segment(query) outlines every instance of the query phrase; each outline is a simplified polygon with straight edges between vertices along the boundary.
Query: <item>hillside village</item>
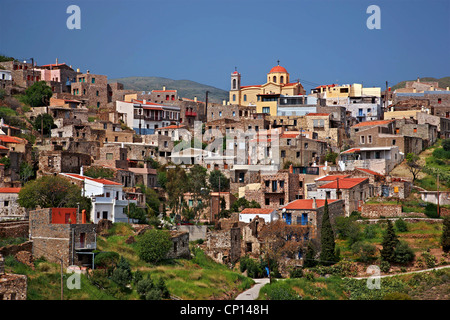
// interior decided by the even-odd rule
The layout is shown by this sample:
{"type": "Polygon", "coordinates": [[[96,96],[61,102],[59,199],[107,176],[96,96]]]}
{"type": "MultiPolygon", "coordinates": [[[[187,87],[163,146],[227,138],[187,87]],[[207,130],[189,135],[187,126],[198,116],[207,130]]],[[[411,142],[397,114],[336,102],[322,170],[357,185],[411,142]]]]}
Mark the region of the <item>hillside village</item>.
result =
{"type": "MultiPolygon", "coordinates": [[[[450,137],[450,87],[440,88],[438,82],[409,81],[400,89],[365,87],[361,84],[323,84],[307,92],[300,81],[291,79],[288,70],[279,63],[260,71],[261,83],[248,84],[238,69],[220,77],[230,78],[229,99],[219,104],[208,101],[208,92],[192,97],[181,97],[175,88],[163,87],[144,92],[126,89],[122,83],[108,83],[108,76],[77,68],[58,60],[41,65],[31,61],[3,59],[0,69],[0,239],[24,238],[25,243],[0,246],[0,300],[27,299],[26,276],[5,273],[5,258],[11,255],[28,265],[41,258],[53,263],[61,263],[65,270],[78,266],[85,272],[96,269],[96,258],[101,252],[98,242],[113,226],[130,225],[134,233],[126,240],[132,243],[141,235],[154,229],[167,231],[171,244],[165,259],[191,259],[194,246],[215,262],[232,269],[247,259],[271,261],[259,276],[275,276],[270,269],[276,268],[279,278],[289,278],[293,270],[304,268],[313,260],[319,264],[324,261],[323,234],[326,223],[330,223],[336,242],[343,237],[342,221],[357,221],[362,225],[401,221],[414,225],[442,225],[445,217],[450,216],[450,187],[447,142],[450,137]],[[54,196],[73,187],[77,195],[64,197],[50,204],[33,200],[33,189],[54,196]],[[434,167],[421,156],[429,149],[447,153],[434,167]]],[[[392,262],[392,270],[420,270],[417,262],[421,252],[426,250],[422,248],[404,265],[392,262]]],[[[432,253],[443,266],[450,263],[445,250],[435,248],[432,253]]],[[[358,274],[362,275],[368,265],[362,263],[358,274]]]]}

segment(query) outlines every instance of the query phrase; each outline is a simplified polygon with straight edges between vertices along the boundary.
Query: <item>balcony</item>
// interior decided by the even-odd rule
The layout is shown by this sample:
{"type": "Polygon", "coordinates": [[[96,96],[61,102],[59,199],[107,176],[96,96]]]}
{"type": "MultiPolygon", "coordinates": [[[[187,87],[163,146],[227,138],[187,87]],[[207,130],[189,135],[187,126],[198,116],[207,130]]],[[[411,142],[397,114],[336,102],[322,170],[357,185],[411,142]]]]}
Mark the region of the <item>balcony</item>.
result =
{"type": "Polygon", "coordinates": [[[197,113],[193,111],[186,111],[185,114],[186,117],[196,117],[197,115],[197,113]]]}
{"type": "Polygon", "coordinates": [[[91,243],[85,242],[75,242],[75,250],[95,250],[97,249],[96,242],[89,242],[91,243]]]}

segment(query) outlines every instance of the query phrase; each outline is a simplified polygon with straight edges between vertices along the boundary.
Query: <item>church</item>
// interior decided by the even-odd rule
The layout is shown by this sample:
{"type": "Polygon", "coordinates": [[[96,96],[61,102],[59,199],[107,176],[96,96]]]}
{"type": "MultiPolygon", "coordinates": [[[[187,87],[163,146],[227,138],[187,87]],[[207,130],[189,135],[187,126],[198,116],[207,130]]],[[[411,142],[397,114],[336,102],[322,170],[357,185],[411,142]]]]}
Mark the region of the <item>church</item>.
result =
{"type": "Polygon", "coordinates": [[[306,92],[300,82],[290,82],[290,75],[284,67],[280,66],[278,60],[278,65],[274,66],[267,75],[267,83],[258,85],[241,86],[241,74],[236,70],[231,75],[231,89],[229,93],[229,100],[231,104],[246,106],[257,106],[258,102],[269,99],[276,99],[280,96],[285,96],[304,95],[306,92]]]}

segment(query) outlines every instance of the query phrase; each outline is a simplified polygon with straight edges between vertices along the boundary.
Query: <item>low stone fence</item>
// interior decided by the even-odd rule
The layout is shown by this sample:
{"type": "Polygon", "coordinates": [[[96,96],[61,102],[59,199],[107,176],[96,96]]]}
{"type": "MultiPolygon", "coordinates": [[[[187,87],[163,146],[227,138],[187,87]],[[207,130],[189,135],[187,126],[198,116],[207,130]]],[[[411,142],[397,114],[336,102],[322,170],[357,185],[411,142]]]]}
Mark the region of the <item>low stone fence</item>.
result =
{"type": "Polygon", "coordinates": [[[20,238],[18,237],[28,238],[29,234],[29,222],[30,221],[27,220],[23,221],[6,221],[0,222],[0,238],[20,238]]]}
{"type": "Polygon", "coordinates": [[[27,242],[17,245],[8,245],[4,247],[0,247],[0,254],[4,256],[12,255],[16,255],[18,252],[22,251],[26,251],[30,253],[32,253],[33,243],[32,241],[27,241],[27,242]]]}
{"type": "Polygon", "coordinates": [[[421,217],[425,218],[427,217],[424,213],[408,212],[402,212],[402,205],[390,204],[363,204],[361,207],[361,216],[364,218],[374,219],[385,218],[392,218],[421,217]]]}

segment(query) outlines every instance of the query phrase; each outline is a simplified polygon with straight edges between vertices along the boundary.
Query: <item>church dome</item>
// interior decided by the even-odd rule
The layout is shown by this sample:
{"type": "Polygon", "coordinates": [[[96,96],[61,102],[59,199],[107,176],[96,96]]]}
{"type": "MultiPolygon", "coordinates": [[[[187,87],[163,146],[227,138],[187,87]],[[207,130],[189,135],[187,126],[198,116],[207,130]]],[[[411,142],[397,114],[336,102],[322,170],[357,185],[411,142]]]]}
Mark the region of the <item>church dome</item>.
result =
{"type": "Polygon", "coordinates": [[[287,70],[283,67],[279,65],[278,65],[274,67],[270,70],[270,73],[287,73],[287,70]]]}

